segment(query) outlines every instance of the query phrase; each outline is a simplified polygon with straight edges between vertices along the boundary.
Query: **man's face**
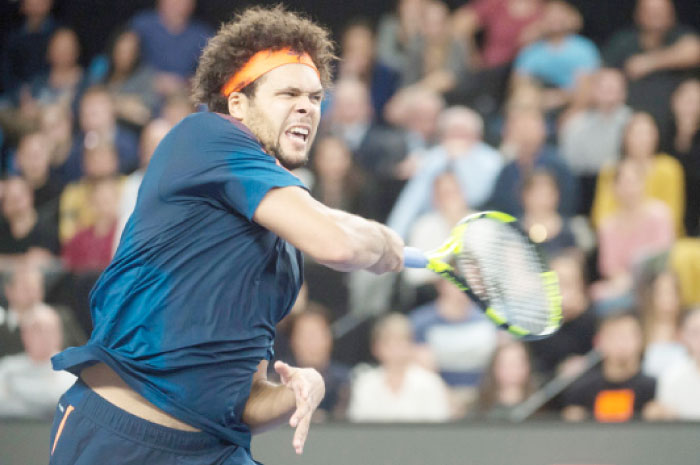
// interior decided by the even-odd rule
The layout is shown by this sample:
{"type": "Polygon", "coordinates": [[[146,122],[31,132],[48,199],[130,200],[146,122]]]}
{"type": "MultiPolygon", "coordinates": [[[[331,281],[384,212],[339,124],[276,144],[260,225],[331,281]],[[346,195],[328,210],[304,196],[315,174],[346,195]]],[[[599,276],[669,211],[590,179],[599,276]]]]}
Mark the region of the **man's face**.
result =
{"type": "Polygon", "coordinates": [[[306,65],[298,64],[288,64],[269,71],[263,76],[258,84],[254,97],[249,99],[247,107],[243,110],[242,121],[260,141],[266,151],[277,158],[284,167],[291,169],[304,165],[308,159],[308,153],[316,134],[320,118],[320,108],[323,95],[323,88],[316,72],[306,65]]]}

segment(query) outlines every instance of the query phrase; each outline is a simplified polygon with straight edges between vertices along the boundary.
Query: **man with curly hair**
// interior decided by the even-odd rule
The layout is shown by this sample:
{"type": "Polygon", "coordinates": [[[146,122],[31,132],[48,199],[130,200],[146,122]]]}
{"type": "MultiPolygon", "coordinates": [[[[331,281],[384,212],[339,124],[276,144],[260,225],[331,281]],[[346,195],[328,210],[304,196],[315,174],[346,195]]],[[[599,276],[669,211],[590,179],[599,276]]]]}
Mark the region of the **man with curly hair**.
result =
{"type": "Polygon", "coordinates": [[[129,463],[254,464],[250,454],[250,433],[286,419],[295,430],[292,447],[301,454],[312,416],[324,393],[324,382],[316,370],[293,367],[279,361],[274,364],[283,384],[268,383],[266,374],[277,322],[291,309],[302,281],[302,252],[331,268],[344,271],[364,269],[379,273],[402,269],[403,242],[387,227],[325,206],[314,200],[289,169],[304,163],[319,124],[321,99],[330,79],[333,50],[326,30],[279,7],[248,9],[221,28],[204,49],[194,83],[194,97],[211,111],[189,115],[169,132],[155,150],[143,180],[135,209],[125,228],[116,255],[91,292],[91,303],[94,331],[86,346],[68,349],[53,358],[54,368],[69,370],[81,378],[59,401],[51,438],[51,464],[86,463],[115,464],[129,463]]]}

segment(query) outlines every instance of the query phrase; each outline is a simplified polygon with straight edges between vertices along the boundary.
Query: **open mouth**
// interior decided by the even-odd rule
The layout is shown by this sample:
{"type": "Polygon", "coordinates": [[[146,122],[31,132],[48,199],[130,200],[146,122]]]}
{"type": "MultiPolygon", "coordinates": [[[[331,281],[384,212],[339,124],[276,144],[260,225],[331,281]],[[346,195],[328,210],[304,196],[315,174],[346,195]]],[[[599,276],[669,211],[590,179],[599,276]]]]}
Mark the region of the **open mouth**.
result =
{"type": "Polygon", "coordinates": [[[309,137],[310,131],[308,127],[300,126],[293,126],[284,133],[291,139],[305,144],[309,137]]]}

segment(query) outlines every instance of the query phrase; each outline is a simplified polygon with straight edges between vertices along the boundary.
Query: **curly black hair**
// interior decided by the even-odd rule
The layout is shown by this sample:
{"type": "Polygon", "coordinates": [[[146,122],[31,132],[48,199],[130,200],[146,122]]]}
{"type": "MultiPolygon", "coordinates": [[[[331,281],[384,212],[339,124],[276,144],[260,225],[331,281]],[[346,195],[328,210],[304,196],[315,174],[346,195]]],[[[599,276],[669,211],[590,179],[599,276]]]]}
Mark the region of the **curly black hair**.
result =
{"type": "MultiPolygon", "coordinates": [[[[258,7],[247,9],[238,15],[231,21],[222,25],[217,34],[209,40],[201,55],[193,83],[192,99],[196,104],[205,103],[211,111],[228,113],[228,99],[221,94],[221,88],[253,55],[262,50],[277,50],[288,47],[299,53],[307,52],[319,70],[322,86],[327,87],[331,81],[333,61],[337,58],[334,54],[334,45],[327,30],[309,20],[278,5],[272,8],[258,7]]],[[[250,96],[254,93],[256,81],[241,91],[250,96]]]]}

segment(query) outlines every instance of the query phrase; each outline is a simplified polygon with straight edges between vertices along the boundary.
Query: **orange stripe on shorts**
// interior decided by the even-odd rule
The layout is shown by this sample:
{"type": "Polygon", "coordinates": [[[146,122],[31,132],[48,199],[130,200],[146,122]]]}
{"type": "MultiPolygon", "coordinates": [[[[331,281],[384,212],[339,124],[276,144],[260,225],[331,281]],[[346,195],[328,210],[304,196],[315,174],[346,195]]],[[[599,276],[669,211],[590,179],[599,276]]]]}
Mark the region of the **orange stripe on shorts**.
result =
{"type": "Polygon", "coordinates": [[[74,409],[73,405],[69,405],[64,413],[63,417],[59,426],[52,446],[51,455],[53,455],[55,448],[60,437],[63,431],[67,419],[70,414],[74,409]]]}

